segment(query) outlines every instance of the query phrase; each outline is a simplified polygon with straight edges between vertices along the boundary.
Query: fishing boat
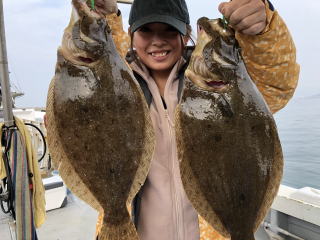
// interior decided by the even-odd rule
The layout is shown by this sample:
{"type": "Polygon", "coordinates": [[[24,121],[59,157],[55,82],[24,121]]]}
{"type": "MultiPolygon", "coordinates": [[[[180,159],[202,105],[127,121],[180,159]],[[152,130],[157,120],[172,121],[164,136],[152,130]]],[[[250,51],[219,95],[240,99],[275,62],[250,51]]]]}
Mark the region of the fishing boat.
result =
{"type": "MultiPolygon", "coordinates": [[[[75,239],[84,240],[93,239],[98,213],[93,209],[73,195],[67,188],[57,171],[52,170],[50,166],[50,156],[48,152],[44,154],[44,142],[38,131],[30,127],[33,145],[37,152],[39,157],[45,155],[43,159],[39,164],[45,189],[45,193],[47,217],[46,221],[43,226],[37,229],[38,238],[47,240],[66,239],[75,239]]],[[[320,240],[320,190],[309,187],[297,189],[283,185],[281,185],[278,193],[269,212],[257,231],[255,235],[256,240],[269,240],[273,239],[278,240],[302,240],[320,240]]],[[[22,119],[26,123],[30,123],[38,127],[46,137],[46,132],[43,119],[46,110],[38,108],[19,109],[15,108],[13,114],[22,119]]],[[[0,240],[16,240],[15,229],[15,223],[10,215],[3,214],[0,209],[0,240]]],[[[130,0],[117,1],[125,3],[130,3],[130,0]]]]}

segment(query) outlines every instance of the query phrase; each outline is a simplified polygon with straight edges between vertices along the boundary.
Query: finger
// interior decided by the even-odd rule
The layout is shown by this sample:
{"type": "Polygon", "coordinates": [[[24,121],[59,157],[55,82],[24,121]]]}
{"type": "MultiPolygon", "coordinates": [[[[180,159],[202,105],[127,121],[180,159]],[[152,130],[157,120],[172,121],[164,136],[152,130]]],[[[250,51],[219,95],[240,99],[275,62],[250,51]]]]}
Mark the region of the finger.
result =
{"type": "Polygon", "coordinates": [[[259,22],[253,25],[248,28],[244,29],[240,31],[242,34],[251,35],[256,35],[262,32],[264,29],[266,25],[264,22],[259,22]]]}
{"type": "Polygon", "coordinates": [[[235,1],[221,3],[219,6],[219,10],[225,17],[229,19],[234,12],[242,6],[246,5],[251,0],[236,0],[238,1],[233,0],[235,1]]]}
{"type": "Polygon", "coordinates": [[[234,26],[238,24],[248,17],[249,16],[254,14],[258,12],[258,10],[249,6],[250,5],[243,5],[234,11],[229,18],[229,23],[234,26]]]}
{"type": "Polygon", "coordinates": [[[72,0],[72,3],[74,7],[80,16],[86,15],[90,15],[90,9],[87,4],[86,2],[79,0],[72,0]]]}
{"type": "Polygon", "coordinates": [[[249,28],[254,25],[258,23],[262,23],[262,25],[266,25],[266,17],[265,15],[266,13],[255,12],[255,13],[248,16],[244,18],[239,22],[238,23],[233,25],[234,28],[239,31],[242,31],[249,28]]]}
{"type": "Polygon", "coordinates": [[[83,17],[83,16],[87,16],[93,18],[99,19],[99,18],[103,17],[102,13],[101,13],[98,11],[92,11],[91,7],[89,6],[88,5],[88,1],[78,0],[72,0],[72,3],[78,14],[83,17]]]}
{"type": "Polygon", "coordinates": [[[106,1],[107,0],[95,0],[95,3],[98,5],[105,5],[106,1]]]}
{"type": "Polygon", "coordinates": [[[105,2],[96,2],[95,5],[96,7],[104,9],[102,8],[105,8],[105,2]]]}
{"type": "Polygon", "coordinates": [[[115,0],[95,0],[95,10],[99,13],[103,14],[105,16],[113,13],[117,13],[118,9],[117,5],[117,1],[115,0]]]}

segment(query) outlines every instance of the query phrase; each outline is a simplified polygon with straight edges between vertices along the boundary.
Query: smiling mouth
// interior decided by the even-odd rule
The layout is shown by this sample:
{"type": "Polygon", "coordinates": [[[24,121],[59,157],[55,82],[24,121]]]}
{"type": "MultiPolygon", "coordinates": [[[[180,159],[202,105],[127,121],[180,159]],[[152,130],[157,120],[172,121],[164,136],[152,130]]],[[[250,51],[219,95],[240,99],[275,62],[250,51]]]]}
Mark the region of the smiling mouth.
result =
{"type": "Polygon", "coordinates": [[[154,52],[148,53],[152,56],[155,57],[163,57],[168,55],[170,51],[166,51],[162,52],[154,52]]]}

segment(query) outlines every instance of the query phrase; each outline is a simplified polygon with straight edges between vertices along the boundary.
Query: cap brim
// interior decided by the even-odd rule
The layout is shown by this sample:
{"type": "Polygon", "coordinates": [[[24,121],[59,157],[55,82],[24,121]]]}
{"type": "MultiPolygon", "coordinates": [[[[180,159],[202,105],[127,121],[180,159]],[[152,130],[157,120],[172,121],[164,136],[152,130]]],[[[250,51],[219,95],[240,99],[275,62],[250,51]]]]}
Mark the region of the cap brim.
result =
{"type": "Polygon", "coordinates": [[[131,31],[134,32],[142,26],[146,24],[158,22],[163,23],[165,23],[177,29],[182,35],[186,35],[187,32],[186,23],[175,18],[170,16],[164,15],[152,15],[140,19],[134,22],[130,27],[131,27],[131,31]]]}

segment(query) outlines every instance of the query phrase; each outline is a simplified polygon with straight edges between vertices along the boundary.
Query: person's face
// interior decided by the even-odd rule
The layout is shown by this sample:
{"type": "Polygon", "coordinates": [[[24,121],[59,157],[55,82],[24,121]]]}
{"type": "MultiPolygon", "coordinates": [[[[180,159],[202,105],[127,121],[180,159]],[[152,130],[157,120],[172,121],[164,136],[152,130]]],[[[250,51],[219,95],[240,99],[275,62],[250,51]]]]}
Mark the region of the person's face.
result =
{"type": "Polygon", "coordinates": [[[174,28],[169,25],[162,23],[151,23],[143,26],[136,31],[133,35],[133,46],[136,50],[136,52],[141,61],[150,69],[151,73],[158,72],[170,72],[175,63],[180,59],[184,47],[184,43],[182,43],[180,33],[174,28]]]}

